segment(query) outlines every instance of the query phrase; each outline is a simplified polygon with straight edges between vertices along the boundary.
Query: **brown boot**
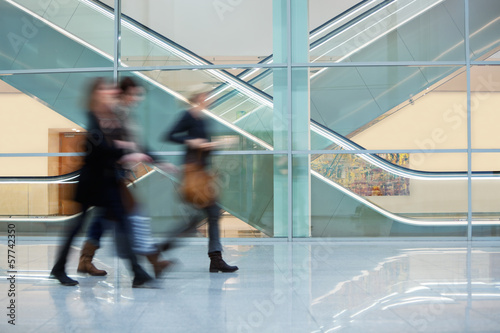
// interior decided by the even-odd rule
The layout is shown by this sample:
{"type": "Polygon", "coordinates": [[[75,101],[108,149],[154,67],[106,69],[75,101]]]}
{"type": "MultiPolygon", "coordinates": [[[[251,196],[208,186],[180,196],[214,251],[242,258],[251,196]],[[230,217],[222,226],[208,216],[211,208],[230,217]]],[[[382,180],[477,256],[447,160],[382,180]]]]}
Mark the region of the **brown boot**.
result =
{"type": "Polygon", "coordinates": [[[107,275],[107,271],[98,269],[92,264],[92,260],[96,250],[98,249],[98,247],[89,242],[85,242],[80,254],[80,259],[78,267],[76,272],[83,273],[87,273],[93,276],[103,276],[107,275]]]}
{"type": "Polygon", "coordinates": [[[156,253],[148,255],[145,256],[152,265],[155,273],[155,278],[160,278],[162,274],[172,263],[171,261],[163,260],[158,260],[159,258],[160,252],[156,252],[156,253]]]}

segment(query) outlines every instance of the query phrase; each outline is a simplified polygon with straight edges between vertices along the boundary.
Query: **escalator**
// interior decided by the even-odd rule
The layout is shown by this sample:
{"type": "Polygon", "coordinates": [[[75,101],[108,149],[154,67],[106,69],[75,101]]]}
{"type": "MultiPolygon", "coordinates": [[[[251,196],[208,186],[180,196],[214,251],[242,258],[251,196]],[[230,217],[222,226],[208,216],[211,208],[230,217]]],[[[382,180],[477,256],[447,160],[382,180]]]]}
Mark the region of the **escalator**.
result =
{"type": "MultiPolygon", "coordinates": [[[[310,32],[310,61],[335,63],[358,62],[423,61],[464,61],[465,50],[464,39],[464,9],[460,1],[432,0],[419,1],[411,0],[366,0],[310,32]]],[[[346,137],[404,103],[410,104],[415,96],[443,80],[455,75],[462,69],[450,66],[406,66],[370,67],[311,68],[310,83],[311,119],[346,137]]],[[[470,6],[470,36],[471,60],[482,60],[499,50],[500,40],[496,32],[500,27],[500,4],[496,1],[479,1],[470,6]]],[[[232,108],[243,103],[244,97],[235,98],[236,91],[224,92],[228,85],[221,85],[213,91],[214,100],[211,111],[245,128],[244,122],[254,122],[245,118],[262,116],[259,106],[232,108]],[[241,117],[237,111],[245,109],[245,117],[241,117]]],[[[269,69],[262,72],[254,69],[242,73],[238,76],[268,94],[273,94],[273,70],[269,69]]],[[[265,64],[273,63],[272,54],[261,62],[265,64]]],[[[320,145],[311,149],[325,149],[320,145]]],[[[266,133],[265,137],[273,137],[266,133]]]]}
{"type": "MultiPolygon", "coordinates": [[[[42,9],[38,1],[0,1],[0,10],[2,14],[1,29],[12,33],[0,36],[0,69],[36,69],[41,68],[62,69],[60,73],[1,76],[3,81],[25,94],[33,97],[61,115],[85,128],[86,117],[81,99],[90,80],[98,75],[110,79],[113,75],[111,71],[64,73],[64,68],[82,67],[103,68],[112,68],[112,52],[107,34],[114,26],[112,12],[104,6],[91,1],[69,1],[61,4],[57,1],[58,10],[50,11],[50,1],[42,9]],[[80,23],[90,19],[97,29],[82,29],[80,23]]],[[[268,234],[273,235],[272,210],[272,175],[264,172],[259,176],[262,182],[256,182],[252,179],[255,169],[265,169],[272,160],[272,156],[214,156],[214,164],[234,168],[224,173],[224,184],[226,188],[221,204],[225,210],[268,234]],[[235,196],[235,191],[242,194],[235,196]]],[[[134,76],[146,90],[148,98],[142,105],[138,113],[147,119],[141,119],[147,134],[147,143],[150,150],[182,150],[179,145],[165,143],[163,137],[170,124],[174,122],[180,111],[189,107],[187,99],[181,94],[141,73],[133,72],[134,76]]],[[[135,186],[134,190],[147,198],[145,204],[153,218],[159,224],[180,218],[183,214],[172,180],[157,172],[152,172],[135,186]]],[[[211,113],[206,112],[214,137],[229,138],[238,149],[249,150],[273,150],[270,145],[211,113]]],[[[168,40],[156,40],[151,44],[174,57],[177,63],[198,64],[201,60],[168,40]]],[[[125,21],[122,33],[125,44],[127,33],[141,44],[148,43],[144,31],[125,21]]],[[[219,78],[219,82],[228,80],[218,71],[199,72],[199,82],[219,78]]],[[[257,96],[252,88],[239,80],[227,77],[248,94],[257,96]]],[[[180,164],[180,159],[173,156],[170,161],[180,164]]]]}
{"type": "MultiPolygon", "coordinates": [[[[106,49],[110,44],[103,43],[101,48],[102,35],[94,42],[95,36],[83,36],[74,22],[91,13],[93,18],[112,31],[113,23],[108,9],[91,1],[67,2],[65,9],[72,7],[72,15],[60,15],[71,19],[64,21],[57,15],[48,15],[45,8],[39,16],[34,1],[5,1],[0,4],[2,13],[8,13],[9,20],[2,21],[11,28],[17,26],[21,32],[24,22],[18,18],[28,15],[35,20],[47,20],[44,39],[55,40],[50,46],[73,50],[72,54],[62,53],[51,59],[44,59],[43,68],[67,68],[84,66],[83,61],[95,67],[111,67],[112,50],[106,49]]],[[[338,203],[344,212],[337,210],[334,214],[324,213],[331,219],[346,220],[345,224],[333,226],[318,219],[312,218],[312,234],[316,236],[335,236],[338,228],[353,225],[367,234],[376,236],[404,234],[407,229],[417,229],[424,235],[451,234],[445,223],[458,222],[448,217],[439,222],[426,219],[402,218],[372,204],[348,191],[340,189],[320,173],[313,171],[313,211],[324,207],[321,201],[325,198],[338,203]],[[343,219],[349,210],[355,211],[356,221],[343,219]],[[362,221],[370,221],[369,225],[362,221]]],[[[215,103],[208,114],[212,119],[212,125],[218,137],[230,136],[238,138],[238,149],[251,150],[272,150],[272,133],[255,124],[270,124],[268,120],[272,112],[272,101],[265,85],[255,88],[243,82],[243,78],[236,78],[222,71],[201,71],[199,81],[204,82],[207,76],[212,80],[217,77],[220,82],[230,82],[232,91],[227,95],[227,84],[223,85],[226,94],[215,103]],[[233,117],[234,104],[246,110],[244,117],[233,117]],[[259,121],[250,120],[259,116],[259,121]]],[[[227,190],[222,200],[223,207],[236,216],[268,234],[273,235],[272,172],[273,158],[255,155],[250,157],[218,156],[215,163],[224,166],[228,161],[239,166],[239,174],[227,173],[227,190]]],[[[382,101],[401,99],[411,87],[413,93],[422,89],[449,74],[432,70],[434,77],[422,83],[421,78],[410,80],[397,89],[390,87],[389,91],[397,90],[397,94],[383,93],[374,101],[381,107],[375,112],[370,107],[371,103],[366,102],[362,105],[342,105],[337,108],[342,114],[329,118],[328,103],[321,103],[321,94],[314,95],[314,86],[331,85],[332,80],[326,69],[312,79],[312,98],[318,101],[317,113],[321,115],[321,122],[312,123],[312,142],[321,142],[321,148],[330,147],[338,140],[389,110],[382,101]],[[366,123],[353,122],[360,119],[366,119],[366,123]],[[335,134],[330,128],[340,128],[335,134]]],[[[79,96],[87,78],[86,73],[76,74],[39,74],[34,77],[19,75],[1,78],[16,88],[45,102],[54,110],[77,123],[85,125],[80,107],[69,102],[79,96]]],[[[171,123],[177,110],[188,107],[184,96],[162,83],[163,78],[141,73],[135,73],[148,92],[148,120],[145,125],[150,135],[148,142],[155,151],[166,147],[156,136],[165,130],[165,124],[171,123]]],[[[123,43],[147,43],[151,53],[176,55],[176,60],[191,64],[201,64],[202,59],[161,38],[157,39],[125,19],[122,29],[123,43]]],[[[40,52],[48,45],[34,37],[29,43],[36,43],[12,52],[15,48],[1,50],[0,68],[16,68],[33,69],[32,64],[39,64],[40,52]]],[[[170,202],[168,184],[162,184],[164,177],[157,173],[149,176],[150,181],[138,185],[147,193],[162,193],[147,197],[153,217],[169,217],[169,211],[164,202],[170,202]]],[[[317,38],[325,45],[340,31],[338,26],[332,34],[323,31],[317,38]]],[[[429,1],[420,15],[439,7],[443,1],[438,4],[429,1]]],[[[383,8],[397,1],[385,1],[371,7],[369,14],[376,8],[383,8]]],[[[464,222],[453,224],[462,233],[464,222]]],[[[385,169],[391,166],[385,161],[379,161],[385,169]]],[[[250,81],[254,85],[265,80],[263,75],[262,80],[250,81]]],[[[350,30],[343,24],[341,31],[350,30]]],[[[351,59],[358,55],[353,53],[351,59]]]]}
{"type": "MultiPolygon", "coordinates": [[[[364,1],[310,33],[310,62],[336,62],[441,61],[445,62],[463,61],[465,53],[464,36],[464,13],[463,2],[458,1],[364,1]]],[[[311,149],[339,149],[339,141],[342,149],[365,149],[345,138],[351,138],[388,116],[413,104],[415,100],[461,75],[466,70],[460,67],[444,66],[418,67],[414,66],[346,67],[312,69],[310,78],[311,104],[311,149]]],[[[340,194],[333,199],[328,196],[318,195],[312,199],[312,235],[317,236],[342,236],[439,234],[450,235],[450,230],[444,232],[442,226],[457,226],[455,235],[463,235],[465,215],[442,212],[426,214],[409,213],[408,220],[401,211],[395,216],[386,212],[392,207],[380,207],[339,185],[337,179],[325,175],[325,168],[313,163],[312,193],[328,193],[326,182],[344,192],[348,198],[340,194]],[[420,226],[425,226],[430,233],[422,232],[420,226]],[[384,218],[373,212],[380,211],[384,218]],[[368,216],[361,216],[368,209],[368,216]]],[[[499,50],[500,40],[496,32],[500,27],[500,3],[493,1],[481,1],[470,5],[470,50],[472,60],[483,60],[499,50]]],[[[213,92],[214,100],[211,108],[218,114],[232,120],[243,129],[247,124],[270,123],[273,117],[257,109],[248,109],[243,117],[226,111],[234,105],[242,105],[243,96],[238,100],[234,92],[224,93],[226,86],[222,85],[213,92]]],[[[428,184],[427,179],[437,178],[438,183],[444,182],[452,193],[465,179],[465,172],[457,178],[448,180],[446,173],[420,173],[419,180],[413,180],[418,171],[407,170],[392,176],[404,178],[414,186],[421,181],[428,184]]],[[[253,69],[240,74],[241,78],[269,94],[273,91],[273,70],[260,71],[253,69]]],[[[474,219],[474,225],[498,224],[497,214],[486,214],[474,219]]],[[[382,161],[384,172],[393,173],[393,167],[382,161]]],[[[267,132],[259,134],[260,138],[272,138],[272,127],[267,132]]],[[[273,60],[271,55],[262,62],[270,64],[273,60]]],[[[484,177],[483,173],[473,173],[473,177],[484,177]]],[[[490,172],[489,179],[496,179],[497,175],[490,172]]],[[[373,167],[373,160],[363,163],[373,167]]],[[[330,160],[339,159],[341,154],[330,160]]]]}

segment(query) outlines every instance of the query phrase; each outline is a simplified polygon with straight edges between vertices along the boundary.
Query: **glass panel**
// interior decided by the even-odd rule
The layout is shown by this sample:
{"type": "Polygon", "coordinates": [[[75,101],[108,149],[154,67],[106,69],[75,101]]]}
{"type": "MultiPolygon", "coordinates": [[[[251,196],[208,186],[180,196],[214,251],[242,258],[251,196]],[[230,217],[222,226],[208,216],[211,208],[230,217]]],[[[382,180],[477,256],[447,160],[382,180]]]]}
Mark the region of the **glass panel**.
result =
{"type": "Polygon", "coordinates": [[[356,144],[366,149],[417,149],[421,150],[444,149],[465,149],[467,145],[466,109],[467,101],[465,68],[457,67],[381,67],[335,68],[311,69],[310,84],[312,145],[313,149],[326,149],[330,142],[341,140],[356,144]]]}
{"type": "MultiPolygon", "coordinates": [[[[286,155],[217,155],[212,158],[213,168],[217,173],[221,194],[220,205],[223,210],[221,221],[221,237],[286,237],[287,225],[287,170],[286,155]]],[[[0,172],[0,193],[4,199],[0,207],[0,223],[15,223],[21,226],[19,231],[30,235],[55,235],[62,230],[65,224],[76,217],[81,208],[73,199],[78,173],[70,173],[80,169],[82,157],[2,157],[0,172]],[[49,176],[53,169],[60,170],[61,176],[49,176]],[[21,173],[28,176],[20,177],[21,173]]],[[[171,232],[185,226],[191,218],[199,218],[201,223],[196,234],[187,236],[206,236],[207,226],[201,213],[182,202],[177,191],[180,173],[167,173],[156,166],[140,164],[133,167],[131,175],[135,186],[129,187],[140,203],[146,216],[152,216],[153,230],[159,237],[165,237],[165,233],[171,232]]],[[[182,158],[174,157],[165,159],[181,168],[182,158]]]]}
{"type": "Polygon", "coordinates": [[[332,2],[321,0],[309,0],[309,12],[310,42],[312,43],[326,36],[333,31],[339,29],[346,24],[355,18],[359,17],[368,12],[376,10],[377,6],[384,5],[385,0],[371,0],[367,1],[353,0],[347,0],[339,2],[332,2]]]}
{"type": "MultiPolygon", "coordinates": [[[[389,163],[380,163],[370,155],[346,154],[311,155],[311,237],[384,237],[445,236],[465,236],[467,227],[467,173],[425,172],[414,172],[389,163]]],[[[440,154],[444,157],[462,161],[458,167],[465,171],[467,167],[467,154],[440,154]]],[[[409,157],[402,153],[384,157],[403,162],[409,157]]]]}
{"type": "MultiPolygon", "coordinates": [[[[472,60],[488,60],[491,56],[496,54],[500,49],[500,41],[498,38],[498,31],[500,31],[500,2],[493,0],[469,0],[470,29],[470,45],[471,51],[470,56],[472,60]]],[[[498,54],[496,56],[498,59],[498,54]]]]}
{"type": "MultiPolygon", "coordinates": [[[[219,203],[223,211],[221,223],[221,237],[286,237],[287,223],[287,200],[288,196],[286,186],[287,158],[283,155],[217,155],[212,157],[212,168],[217,172],[221,195],[219,203]]],[[[205,216],[183,203],[177,191],[177,186],[181,173],[173,174],[162,172],[155,172],[137,182],[134,188],[134,193],[138,194],[145,206],[146,212],[152,217],[153,229],[162,235],[166,232],[187,224],[191,218],[203,220],[205,216]]],[[[198,234],[189,234],[189,236],[206,236],[206,224],[198,234]]],[[[182,163],[182,159],[176,158],[166,158],[175,164],[182,163]]]]}
{"type": "Polygon", "coordinates": [[[500,189],[500,153],[474,153],[472,156],[472,170],[477,173],[472,181],[472,218],[473,222],[472,237],[496,237],[500,236],[500,211],[498,206],[500,189]]]}
{"type": "Polygon", "coordinates": [[[12,144],[12,140],[3,140],[0,151],[5,152],[46,152],[48,145],[46,145],[48,132],[75,132],[85,126],[87,119],[86,111],[87,107],[86,94],[90,83],[97,77],[103,77],[112,83],[112,72],[103,72],[99,73],[62,73],[40,74],[28,74],[0,76],[0,99],[7,108],[1,108],[9,122],[2,124],[6,129],[2,134],[10,138],[17,137],[19,144],[24,144],[24,148],[20,147],[13,150],[7,147],[12,144]],[[26,140],[26,132],[33,136],[30,140],[26,140]],[[10,120],[15,122],[15,128],[10,120]],[[22,128],[28,132],[18,130],[22,128]]]}
{"type": "Polygon", "coordinates": [[[500,60],[500,51],[498,52],[497,52],[490,56],[486,59],[484,60],[489,61],[494,61],[499,62],[500,60]]]}
{"type": "Polygon", "coordinates": [[[498,111],[498,106],[500,102],[500,66],[473,66],[471,69],[471,106],[472,120],[471,124],[472,128],[472,148],[484,149],[489,148],[493,149],[500,148],[500,144],[497,138],[497,130],[495,125],[500,119],[498,111]]]}
{"type": "MultiPolygon", "coordinates": [[[[464,0],[422,0],[418,1],[408,0],[399,1],[363,1],[339,15],[311,33],[310,56],[310,62],[373,61],[459,61],[465,59],[464,44],[464,0]]],[[[322,2],[323,6],[311,7],[311,16],[319,15],[312,11],[335,12],[336,2],[322,2]]],[[[494,40],[487,36],[478,38],[478,45],[484,46],[494,40]]],[[[480,26],[490,31],[486,21],[480,26]]],[[[493,27],[490,32],[496,31],[493,27]]]]}
{"type": "MultiPolygon", "coordinates": [[[[121,72],[122,76],[130,75],[138,81],[146,90],[146,99],[138,106],[138,113],[141,119],[146,137],[147,146],[154,150],[180,150],[179,145],[164,142],[165,133],[176,120],[182,110],[188,109],[190,105],[188,100],[194,93],[204,91],[210,93],[208,98],[209,104],[205,114],[210,120],[211,128],[214,137],[232,139],[232,144],[225,146],[229,150],[272,150],[277,136],[286,140],[287,129],[285,116],[280,117],[274,110],[273,97],[252,88],[242,81],[237,81],[221,75],[219,71],[209,70],[183,70],[181,71],[156,71],[127,73],[121,72]]],[[[284,80],[277,81],[277,86],[286,88],[286,74],[284,80]]],[[[276,78],[273,73],[266,74],[272,82],[276,78]]],[[[286,105],[277,109],[281,112],[287,112],[286,105]]],[[[274,72],[285,74],[287,70],[274,70],[274,72]]]]}
{"type": "MultiPolygon", "coordinates": [[[[122,23],[122,61],[126,64],[138,66],[150,64],[174,65],[180,62],[193,64],[200,63],[226,64],[257,63],[273,52],[273,1],[232,1],[228,2],[214,1],[200,1],[192,2],[170,0],[166,1],[142,1],[122,0],[122,7],[123,18],[122,23]],[[159,44],[177,45],[182,48],[181,53],[177,50],[173,51],[159,44]],[[191,58],[185,58],[185,54],[190,54],[191,58]]],[[[111,6],[113,1],[107,1],[111,6]]]]}
{"type": "MultiPolygon", "coordinates": [[[[0,225],[5,226],[10,223],[16,224],[16,233],[28,235],[49,236],[56,236],[68,220],[73,218],[80,210],[80,206],[73,201],[74,192],[78,174],[73,172],[80,169],[82,161],[82,156],[67,156],[51,157],[46,156],[42,157],[0,157],[0,194],[2,198],[0,206],[0,225]]],[[[68,147],[68,141],[61,135],[61,147],[68,147]]]]}
{"type": "Polygon", "coordinates": [[[96,2],[75,0],[57,1],[11,0],[0,2],[0,30],[8,32],[0,36],[0,69],[31,69],[54,68],[93,67],[111,67],[114,47],[113,39],[114,33],[113,17],[110,13],[106,13],[96,2]]]}

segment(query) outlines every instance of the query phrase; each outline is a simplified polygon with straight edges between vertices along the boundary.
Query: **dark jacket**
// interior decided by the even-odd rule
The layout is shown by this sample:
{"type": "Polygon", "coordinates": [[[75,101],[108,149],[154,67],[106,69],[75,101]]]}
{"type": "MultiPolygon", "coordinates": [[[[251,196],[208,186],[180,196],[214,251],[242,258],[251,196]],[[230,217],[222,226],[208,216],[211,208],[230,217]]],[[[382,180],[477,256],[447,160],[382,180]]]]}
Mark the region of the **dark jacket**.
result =
{"type": "MultiPolygon", "coordinates": [[[[186,140],[195,139],[203,139],[210,141],[208,129],[206,121],[202,118],[195,118],[190,112],[186,110],[182,114],[178,120],[167,134],[165,140],[185,144],[186,140]]],[[[204,166],[208,165],[208,157],[211,151],[201,151],[197,149],[193,149],[186,145],[186,153],[184,163],[201,162],[204,166]]]]}
{"type": "Polygon", "coordinates": [[[122,137],[122,128],[110,129],[102,129],[99,125],[97,118],[89,111],[89,122],[87,138],[87,150],[83,168],[82,166],[80,177],[75,196],[75,201],[91,206],[107,206],[112,200],[111,196],[116,195],[120,180],[120,167],[117,161],[124,155],[124,151],[114,146],[113,140],[122,137]]]}

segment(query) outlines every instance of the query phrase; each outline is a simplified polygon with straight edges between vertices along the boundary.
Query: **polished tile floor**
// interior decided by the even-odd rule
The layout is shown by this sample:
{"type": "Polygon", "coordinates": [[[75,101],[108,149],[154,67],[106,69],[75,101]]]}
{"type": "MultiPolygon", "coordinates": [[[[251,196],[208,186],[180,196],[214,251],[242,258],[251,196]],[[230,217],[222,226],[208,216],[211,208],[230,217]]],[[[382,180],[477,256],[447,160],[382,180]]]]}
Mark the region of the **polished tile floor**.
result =
{"type": "Polygon", "coordinates": [[[169,258],[177,258],[177,264],[157,285],[158,289],[132,289],[129,274],[123,261],[115,258],[112,243],[107,242],[96,256],[96,265],[109,271],[107,278],[76,275],[77,247],[71,256],[67,271],[81,282],[78,287],[65,287],[47,278],[56,248],[56,240],[40,239],[24,240],[16,246],[16,262],[15,297],[9,297],[10,280],[6,278],[7,246],[0,246],[0,263],[2,277],[0,281],[0,332],[260,332],[500,332],[500,243],[473,242],[471,246],[464,242],[315,242],[226,244],[225,257],[229,263],[239,265],[240,271],[232,274],[209,274],[205,243],[196,242],[187,243],[165,255],[169,258]],[[15,302],[15,326],[8,324],[9,305],[13,298],[15,302]]]}

